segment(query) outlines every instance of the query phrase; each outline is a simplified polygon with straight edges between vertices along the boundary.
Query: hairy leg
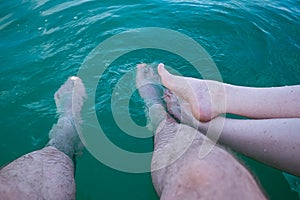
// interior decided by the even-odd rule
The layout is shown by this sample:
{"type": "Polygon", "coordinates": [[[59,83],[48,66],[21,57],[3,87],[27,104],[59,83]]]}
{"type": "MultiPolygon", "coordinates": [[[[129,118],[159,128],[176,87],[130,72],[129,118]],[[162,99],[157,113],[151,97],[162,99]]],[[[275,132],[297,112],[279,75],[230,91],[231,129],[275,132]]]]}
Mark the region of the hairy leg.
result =
{"type": "Polygon", "coordinates": [[[40,199],[59,200],[75,199],[74,163],[72,161],[69,157],[60,151],[53,147],[45,147],[43,149],[24,155],[6,166],[0,170],[0,195],[2,200],[13,200],[17,199],[32,200],[40,199]]]}
{"type": "Polygon", "coordinates": [[[231,155],[220,147],[215,146],[209,154],[203,158],[198,158],[199,150],[205,145],[212,145],[206,137],[195,129],[185,125],[178,124],[174,121],[167,119],[158,129],[155,136],[155,143],[152,164],[152,178],[156,190],[162,199],[263,199],[265,198],[251,174],[231,155]]]}
{"type": "MultiPolygon", "coordinates": [[[[166,111],[162,102],[156,101],[158,99],[157,92],[147,92],[150,88],[141,87],[137,84],[140,94],[144,98],[149,109],[149,115],[151,122],[159,123],[155,131],[154,152],[152,160],[152,177],[154,186],[161,199],[226,199],[263,199],[265,198],[251,175],[235,158],[221,148],[216,145],[213,149],[206,157],[202,158],[198,157],[199,150],[205,145],[213,145],[209,139],[195,129],[185,125],[177,123],[166,111]],[[153,99],[155,103],[149,103],[153,99]]],[[[152,70],[143,65],[139,65],[137,71],[137,79],[151,77],[152,72],[148,72],[152,70]]],[[[142,80],[137,81],[142,83],[142,80]]]]}
{"type": "Polygon", "coordinates": [[[83,148],[81,143],[75,125],[80,125],[80,113],[83,100],[86,96],[84,87],[80,79],[76,77],[72,77],[55,93],[55,98],[57,109],[59,116],[58,122],[53,127],[49,134],[50,140],[46,148],[24,155],[6,166],[0,170],[0,197],[5,200],[10,199],[18,199],[31,200],[38,199],[61,200],[75,199],[74,162],[75,154],[83,148]]]}

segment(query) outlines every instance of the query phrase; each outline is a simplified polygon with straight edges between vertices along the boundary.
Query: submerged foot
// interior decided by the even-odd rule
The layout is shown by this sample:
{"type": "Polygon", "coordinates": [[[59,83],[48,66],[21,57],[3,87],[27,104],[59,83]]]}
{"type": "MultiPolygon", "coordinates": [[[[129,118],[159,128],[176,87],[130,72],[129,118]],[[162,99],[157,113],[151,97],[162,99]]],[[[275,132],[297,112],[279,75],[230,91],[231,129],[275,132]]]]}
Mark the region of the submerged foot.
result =
{"type": "Polygon", "coordinates": [[[57,112],[59,116],[58,122],[52,128],[49,134],[50,142],[49,140],[48,146],[53,146],[67,155],[72,159],[74,159],[76,154],[82,151],[83,145],[79,137],[77,128],[81,128],[79,126],[81,123],[80,113],[83,105],[84,99],[87,98],[85,88],[80,78],[72,76],[68,79],[59,89],[54,96],[57,108],[57,112]]]}
{"type": "Polygon", "coordinates": [[[73,76],[72,76],[57,90],[54,96],[55,101],[57,109],[57,112],[59,115],[68,116],[80,115],[81,109],[82,106],[84,101],[87,97],[84,85],[83,85],[82,81],[79,77],[73,76]]]}
{"type": "Polygon", "coordinates": [[[141,97],[143,98],[147,105],[147,107],[150,107],[155,104],[161,104],[163,107],[165,103],[163,100],[164,92],[164,88],[161,83],[160,79],[157,73],[155,73],[153,68],[151,66],[144,64],[138,64],[137,67],[136,86],[138,90],[141,97]]]}
{"type": "Polygon", "coordinates": [[[137,64],[136,84],[136,88],[137,88],[140,95],[144,100],[146,104],[148,111],[148,115],[150,119],[152,125],[155,130],[160,123],[160,122],[166,118],[165,103],[163,97],[164,99],[164,90],[165,90],[160,81],[160,79],[158,75],[151,66],[144,64],[139,64],[138,66],[137,64]]]}
{"type": "Polygon", "coordinates": [[[158,72],[161,78],[163,85],[175,93],[175,94],[188,102],[191,108],[192,113],[197,120],[204,121],[208,121],[214,118],[220,114],[225,112],[224,108],[225,106],[225,94],[223,84],[215,81],[199,80],[199,79],[176,76],[171,74],[165,69],[163,64],[158,64],[158,72]]]}
{"type": "Polygon", "coordinates": [[[181,123],[188,124],[192,121],[193,117],[194,118],[189,106],[189,104],[178,97],[171,91],[168,89],[166,89],[164,94],[164,98],[167,105],[167,109],[170,114],[177,120],[181,123]]]}
{"type": "Polygon", "coordinates": [[[178,121],[183,124],[185,124],[198,130],[203,133],[205,133],[207,128],[205,127],[208,126],[204,123],[200,122],[193,116],[189,103],[177,96],[171,91],[168,89],[166,89],[164,97],[165,101],[167,105],[167,111],[178,121]]]}

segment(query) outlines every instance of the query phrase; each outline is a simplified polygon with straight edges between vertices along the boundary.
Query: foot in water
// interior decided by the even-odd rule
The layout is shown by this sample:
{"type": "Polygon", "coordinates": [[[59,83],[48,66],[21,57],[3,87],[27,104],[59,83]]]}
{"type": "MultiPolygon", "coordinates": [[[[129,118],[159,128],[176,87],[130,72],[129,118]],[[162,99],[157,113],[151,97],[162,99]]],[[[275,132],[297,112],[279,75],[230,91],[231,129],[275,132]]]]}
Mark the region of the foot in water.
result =
{"type": "Polygon", "coordinates": [[[155,131],[158,126],[162,121],[166,119],[166,112],[165,108],[166,106],[164,100],[164,93],[165,89],[162,85],[160,81],[160,79],[158,75],[150,65],[144,64],[139,64],[138,66],[137,64],[136,84],[136,88],[137,88],[140,95],[144,100],[147,108],[151,126],[153,127],[155,131]]]}
{"type": "Polygon", "coordinates": [[[167,105],[167,109],[168,113],[172,115],[179,123],[185,124],[198,130],[203,133],[206,133],[207,129],[208,123],[204,123],[199,121],[194,117],[189,104],[184,100],[177,96],[171,91],[168,89],[166,89],[164,95],[164,99],[167,105]]]}
{"type": "Polygon", "coordinates": [[[56,148],[67,155],[73,160],[74,160],[76,154],[82,151],[83,145],[79,137],[77,128],[81,123],[80,113],[85,98],[87,98],[85,88],[80,78],[73,76],[68,79],[60,88],[54,95],[55,103],[56,101],[57,112],[59,116],[58,122],[52,128],[49,134],[50,141],[47,146],[52,146],[56,148]]]}

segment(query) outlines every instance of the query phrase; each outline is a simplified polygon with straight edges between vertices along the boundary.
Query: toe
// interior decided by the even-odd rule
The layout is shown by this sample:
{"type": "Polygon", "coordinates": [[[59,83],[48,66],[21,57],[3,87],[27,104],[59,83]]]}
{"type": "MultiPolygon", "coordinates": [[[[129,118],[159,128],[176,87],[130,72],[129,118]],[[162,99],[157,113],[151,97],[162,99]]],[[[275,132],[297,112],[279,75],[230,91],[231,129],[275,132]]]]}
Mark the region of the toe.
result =
{"type": "Polygon", "coordinates": [[[162,82],[164,86],[172,90],[176,89],[176,87],[177,83],[176,83],[178,78],[175,76],[171,74],[165,69],[164,64],[160,63],[158,66],[158,74],[160,75],[161,79],[162,82]]]}

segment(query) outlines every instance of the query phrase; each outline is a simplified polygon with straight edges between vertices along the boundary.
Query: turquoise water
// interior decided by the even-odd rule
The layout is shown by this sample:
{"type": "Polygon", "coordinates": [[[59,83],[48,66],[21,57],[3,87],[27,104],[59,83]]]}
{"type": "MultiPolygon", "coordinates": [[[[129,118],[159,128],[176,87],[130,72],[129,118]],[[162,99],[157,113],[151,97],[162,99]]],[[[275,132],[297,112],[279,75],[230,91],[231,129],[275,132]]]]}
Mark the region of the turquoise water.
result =
{"type": "MultiPolygon", "coordinates": [[[[25,153],[41,148],[47,143],[48,133],[56,119],[55,106],[53,99],[54,93],[69,76],[76,74],[87,55],[100,43],[114,35],[133,28],[150,27],[161,27],[178,31],[192,38],[204,47],[216,63],[224,81],[228,83],[249,86],[276,86],[300,84],[300,0],[266,1],[198,1],[194,0],[186,1],[173,0],[147,1],[74,1],[40,0],[21,0],[0,1],[0,56],[1,65],[0,72],[0,110],[1,122],[0,167],[25,153]]],[[[140,62],[163,62],[173,67],[185,75],[200,77],[183,58],[160,50],[146,49],[129,53],[112,63],[105,72],[98,85],[95,106],[98,118],[108,137],[116,144],[125,149],[136,152],[148,152],[152,150],[152,138],[139,139],[128,136],[118,128],[112,118],[110,104],[111,93],[117,82],[122,76],[131,70],[140,62]]],[[[84,151],[82,156],[78,156],[76,173],[77,189],[77,199],[158,199],[152,186],[150,174],[131,174],[112,169],[97,161],[88,151],[84,151]]],[[[253,172],[271,199],[297,199],[297,194],[291,191],[281,172],[240,155],[242,160],[253,172]]],[[[134,94],[131,100],[132,119],[142,125],[146,124],[141,100],[134,94]]],[[[121,106],[118,110],[121,115],[125,114],[121,106]]],[[[132,87],[132,82],[122,88],[132,87]]]]}

